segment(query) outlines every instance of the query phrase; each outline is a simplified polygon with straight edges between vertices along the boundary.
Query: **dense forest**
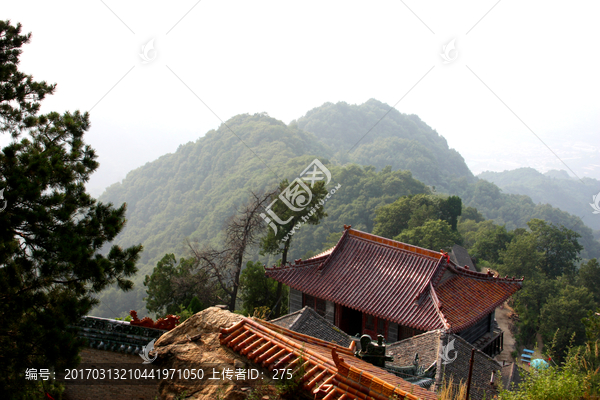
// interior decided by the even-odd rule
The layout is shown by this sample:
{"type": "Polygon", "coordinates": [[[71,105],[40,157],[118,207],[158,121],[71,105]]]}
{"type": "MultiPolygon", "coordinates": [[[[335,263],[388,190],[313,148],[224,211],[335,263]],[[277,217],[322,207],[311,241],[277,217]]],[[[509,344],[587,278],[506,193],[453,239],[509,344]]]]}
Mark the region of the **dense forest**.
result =
{"type": "MultiPolygon", "coordinates": [[[[510,230],[527,227],[527,222],[535,217],[573,230],[581,235],[580,242],[584,248],[581,254],[584,260],[600,256],[600,244],[594,239],[592,230],[577,217],[547,204],[536,204],[529,196],[504,193],[497,185],[473,176],[459,153],[449,148],[445,139],[414,115],[403,114],[375,99],[360,105],[326,103],[287,125],[263,113],[251,115],[238,115],[196,141],[181,145],[175,153],[165,155],[129,173],[124,180],[109,187],[98,201],[116,204],[127,203],[127,224],[115,242],[121,246],[129,246],[141,243],[144,247],[138,266],[140,271],[135,279],[135,290],[126,293],[112,288],[101,295],[102,304],[93,312],[98,316],[114,317],[135,308],[145,313],[143,277],[149,274],[165,254],[188,255],[185,239],[215,245],[223,241],[222,229],[226,220],[251,193],[273,190],[282,179],[294,179],[317,157],[331,170],[332,180],[328,186],[341,184],[341,188],[326,204],[327,215],[319,225],[302,227],[296,235],[288,259],[306,258],[334,245],[345,223],[370,233],[373,229],[376,208],[392,203],[402,196],[414,194],[444,194],[460,196],[464,206],[476,208],[483,217],[510,230]],[[372,131],[360,140],[373,125],[372,131]]],[[[272,255],[260,256],[256,248],[247,259],[271,265],[278,259],[272,255]]]]}
{"type": "Polygon", "coordinates": [[[485,172],[478,175],[478,177],[493,183],[499,187],[504,193],[527,195],[536,203],[546,203],[569,213],[580,217],[585,224],[596,231],[596,238],[600,240],[600,219],[592,213],[593,209],[589,205],[592,201],[593,195],[597,194],[600,189],[600,181],[585,177],[581,179],[570,177],[566,171],[551,170],[543,174],[532,168],[520,168],[515,170],[500,172],[485,172]]]}

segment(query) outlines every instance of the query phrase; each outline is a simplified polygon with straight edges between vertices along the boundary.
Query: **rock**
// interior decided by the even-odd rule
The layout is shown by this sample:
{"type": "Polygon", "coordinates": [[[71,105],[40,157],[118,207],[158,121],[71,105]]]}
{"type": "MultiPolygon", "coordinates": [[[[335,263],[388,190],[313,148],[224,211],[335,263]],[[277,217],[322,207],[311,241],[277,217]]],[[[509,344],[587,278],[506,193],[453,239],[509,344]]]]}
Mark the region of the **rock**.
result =
{"type": "Polygon", "coordinates": [[[241,381],[236,384],[236,380],[208,380],[212,376],[212,369],[221,370],[226,367],[234,370],[238,368],[246,369],[255,368],[267,374],[263,369],[253,364],[246,358],[221,345],[218,337],[221,328],[228,327],[239,321],[241,316],[216,307],[211,307],[194,315],[172,330],[164,334],[155,342],[155,350],[158,357],[154,364],[162,369],[166,368],[178,370],[202,369],[204,373],[204,379],[167,379],[162,381],[159,386],[159,394],[161,399],[174,399],[186,392],[186,399],[204,399],[241,400],[246,398],[254,385],[251,380],[241,381]]]}

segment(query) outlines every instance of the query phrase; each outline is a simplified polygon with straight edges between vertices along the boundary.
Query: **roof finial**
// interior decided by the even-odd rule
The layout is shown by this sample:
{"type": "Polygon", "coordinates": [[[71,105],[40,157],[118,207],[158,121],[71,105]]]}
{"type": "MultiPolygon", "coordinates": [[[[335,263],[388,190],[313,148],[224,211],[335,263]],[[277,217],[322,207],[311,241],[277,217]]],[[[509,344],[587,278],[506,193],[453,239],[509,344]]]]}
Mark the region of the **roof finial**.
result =
{"type": "Polygon", "coordinates": [[[345,225],[344,223],[344,230],[347,230],[351,228],[351,225],[345,225]]]}

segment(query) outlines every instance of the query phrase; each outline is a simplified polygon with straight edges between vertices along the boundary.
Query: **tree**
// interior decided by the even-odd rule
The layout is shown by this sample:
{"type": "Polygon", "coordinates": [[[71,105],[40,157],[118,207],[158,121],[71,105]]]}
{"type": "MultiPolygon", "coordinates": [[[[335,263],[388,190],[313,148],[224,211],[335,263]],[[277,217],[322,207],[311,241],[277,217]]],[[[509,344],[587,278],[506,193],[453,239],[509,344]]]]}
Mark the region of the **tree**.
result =
{"type": "Polygon", "coordinates": [[[566,274],[570,276],[574,276],[576,271],[576,263],[579,259],[578,255],[583,248],[577,240],[581,235],[563,226],[558,227],[539,219],[532,219],[527,224],[536,239],[538,251],[543,252],[544,256],[540,266],[542,270],[551,278],[566,274]]]}
{"type": "Polygon", "coordinates": [[[445,199],[438,196],[427,194],[419,194],[413,195],[403,196],[393,203],[378,208],[373,231],[374,234],[389,238],[395,237],[407,229],[411,229],[423,226],[427,221],[434,220],[441,220],[447,222],[453,231],[456,231],[458,218],[461,214],[462,210],[462,200],[457,196],[451,196],[445,199]]]}
{"type": "Polygon", "coordinates": [[[579,285],[586,287],[594,296],[595,301],[600,305],[600,264],[597,259],[591,259],[586,263],[581,266],[578,272],[578,281],[579,285]]]}
{"type": "MultiPolygon", "coordinates": [[[[324,181],[316,182],[311,188],[312,196],[310,202],[303,208],[299,211],[294,211],[282,202],[277,194],[284,194],[289,185],[287,179],[281,182],[279,186],[279,190],[271,196],[272,204],[271,209],[280,220],[286,222],[283,226],[279,226],[277,230],[269,229],[267,235],[261,238],[260,251],[260,255],[271,254],[282,254],[281,263],[282,267],[287,264],[287,256],[295,231],[300,228],[303,222],[313,225],[316,225],[327,215],[322,207],[325,197],[330,196],[326,190],[324,181]]],[[[278,317],[280,314],[283,291],[283,284],[278,281],[277,292],[277,297],[278,301],[274,309],[274,317],[278,317]]],[[[300,196],[306,196],[303,190],[299,190],[291,200],[294,205],[300,205],[296,203],[300,196]]]]}
{"type": "Polygon", "coordinates": [[[573,335],[575,339],[574,344],[579,345],[583,344],[585,340],[585,327],[581,321],[588,315],[588,311],[595,309],[596,305],[591,294],[586,287],[575,287],[567,284],[560,292],[558,296],[551,297],[541,310],[540,323],[540,331],[545,341],[550,341],[556,333],[556,343],[559,356],[564,355],[569,345],[570,340],[573,335]]]}
{"type": "MultiPolygon", "coordinates": [[[[252,315],[255,309],[261,307],[268,307],[269,310],[273,310],[278,300],[277,291],[278,282],[266,276],[264,266],[259,262],[254,262],[248,261],[245,268],[242,272],[240,277],[241,297],[243,302],[243,306],[242,310],[245,315],[252,315]]],[[[284,303],[283,308],[288,307],[284,303]]]]}
{"type": "MultiPolygon", "coordinates": [[[[157,264],[153,271],[151,276],[146,275],[143,283],[147,288],[146,292],[148,296],[144,298],[148,311],[155,313],[157,317],[163,317],[167,314],[177,314],[182,306],[186,309],[195,298],[204,306],[214,304],[217,297],[217,290],[209,281],[206,271],[199,269],[193,257],[187,258],[181,258],[178,265],[174,254],[166,254],[157,264]]],[[[198,304],[193,304],[196,309],[198,304]]]]}
{"type": "Polygon", "coordinates": [[[451,227],[453,231],[457,231],[457,224],[458,218],[462,212],[462,202],[459,196],[449,196],[447,199],[440,201],[440,219],[447,222],[451,227]]]}
{"type": "Polygon", "coordinates": [[[17,70],[21,46],[29,41],[29,35],[20,35],[21,25],[11,26],[9,21],[0,21],[0,132],[12,134],[14,141],[0,151],[0,186],[5,189],[6,209],[0,213],[0,317],[3,322],[0,326],[0,382],[4,396],[19,397],[33,384],[24,378],[25,369],[37,366],[59,369],[75,367],[78,361],[78,353],[83,343],[69,326],[74,324],[98,303],[97,294],[115,282],[121,290],[130,290],[134,284],[128,278],[137,273],[136,265],[142,246],[134,246],[124,249],[113,245],[106,255],[100,254],[101,248],[117,236],[125,224],[125,204],[115,209],[112,204],[100,204],[85,192],[85,184],[98,166],[94,150],[82,140],[90,125],[88,113],[74,112],[37,114],[40,101],[54,90],[54,85],[34,81],[32,77],[17,70]]]}
{"type": "Polygon", "coordinates": [[[531,275],[524,280],[522,288],[513,297],[515,301],[515,308],[519,315],[519,320],[517,324],[518,330],[517,336],[519,341],[526,344],[534,343],[536,334],[540,331],[540,315],[543,308],[550,298],[556,297],[559,293],[560,289],[558,281],[554,279],[548,279],[542,272],[535,270],[531,275]]]}
{"type": "Polygon", "coordinates": [[[229,310],[235,310],[236,301],[240,282],[239,281],[243,263],[243,259],[249,248],[255,246],[259,241],[258,235],[263,232],[265,227],[264,222],[260,215],[265,205],[274,193],[269,193],[260,195],[251,192],[251,198],[249,202],[238,211],[238,213],[230,218],[227,224],[226,233],[226,246],[231,253],[231,257],[233,264],[233,280],[230,295],[229,310]]]}
{"type": "Polygon", "coordinates": [[[461,216],[461,220],[472,220],[476,222],[481,222],[485,221],[485,217],[474,207],[466,207],[462,212],[461,216]]]}
{"type": "MultiPolygon", "coordinates": [[[[515,237],[511,242],[507,244],[505,249],[498,252],[501,264],[497,266],[500,273],[510,276],[530,278],[534,276],[537,270],[541,272],[540,265],[545,255],[538,250],[538,244],[535,236],[528,232],[524,233],[515,237]]],[[[501,241],[502,234],[496,237],[501,241]]]]}
{"type": "Polygon", "coordinates": [[[510,243],[514,236],[514,233],[508,232],[504,226],[497,226],[490,230],[486,230],[476,237],[476,240],[472,250],[473,256],[474,257],[479,260],[485,260],[491,263],[497,264],[500,260],[500,252],[505,250],[508,243],[510,243]]]}
{"type": "Polygon", "coordinates": [[[239,285],[239,279],[242,268],[243,259],[247,251],[258,243],[259,235],[265,228],[264,223],[260,215],[264,206],[274,193],[258,194],[251,192],[251,196],[245,205],[227,220],[225,230],[226,236],[224,249],[219,250],[207,245],[201,249],[188,242],[188,246],[201,270],[216,281],[228,304],[230,310],[235,311],[239,285]]]}
{"type": "Polygon", "coordinates": [[[412,229],[408,229],[404,231],[399,235],[394,238],[394,240],[437,251],[443,249],[450,251],[454,244],[461,243],[461,238],[459,233],[452,230],[451,226],[446,221],[438,220],[430,220],[425,222],[423,226],[416,227],[412,229]]]}

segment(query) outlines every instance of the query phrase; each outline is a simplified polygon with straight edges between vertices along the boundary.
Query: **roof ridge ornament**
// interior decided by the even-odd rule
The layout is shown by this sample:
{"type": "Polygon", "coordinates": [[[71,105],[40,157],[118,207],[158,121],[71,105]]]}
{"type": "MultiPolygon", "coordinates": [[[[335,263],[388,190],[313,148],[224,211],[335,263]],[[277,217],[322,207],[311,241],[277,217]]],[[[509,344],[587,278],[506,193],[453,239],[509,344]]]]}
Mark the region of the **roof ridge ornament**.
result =
{"type": "Polygon", "coordinates": [[[351,225],[345,225],[344,223],[343,228],[344,226],[344,230],[348,230],[351,229],[351,225]]]}

